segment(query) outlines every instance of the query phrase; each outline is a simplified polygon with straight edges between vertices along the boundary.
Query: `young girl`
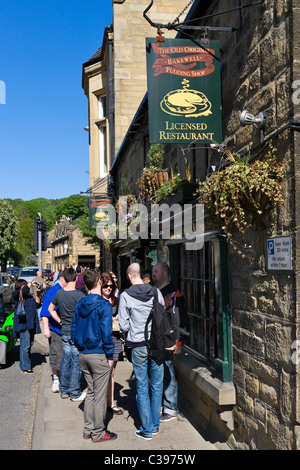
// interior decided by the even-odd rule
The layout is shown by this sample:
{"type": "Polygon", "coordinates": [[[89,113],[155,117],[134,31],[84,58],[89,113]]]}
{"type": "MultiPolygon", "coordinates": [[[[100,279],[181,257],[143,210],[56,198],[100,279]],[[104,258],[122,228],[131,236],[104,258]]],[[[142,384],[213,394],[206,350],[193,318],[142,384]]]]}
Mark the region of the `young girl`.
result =
{"type": "Polygon", "coordinates": [[[102,296],[112,304],[113,314],[112,320],[113,324],[113,333],[112,337],[115,348],[113,359],[113,367],[108,390],[108,407],[111,412],[118,415],[123,414],[122,410],[114,404],[114,373],[116,368],[117,362],[123,358],[122,351],[122,345],[120,335],[120,331],[118,323],[118,317],[117,313],[118,305],[118,299],[115,295],[116,286],[110,273],[103,273],[101,278],[102,280],[102,285],[101,290],[102,296]]]}

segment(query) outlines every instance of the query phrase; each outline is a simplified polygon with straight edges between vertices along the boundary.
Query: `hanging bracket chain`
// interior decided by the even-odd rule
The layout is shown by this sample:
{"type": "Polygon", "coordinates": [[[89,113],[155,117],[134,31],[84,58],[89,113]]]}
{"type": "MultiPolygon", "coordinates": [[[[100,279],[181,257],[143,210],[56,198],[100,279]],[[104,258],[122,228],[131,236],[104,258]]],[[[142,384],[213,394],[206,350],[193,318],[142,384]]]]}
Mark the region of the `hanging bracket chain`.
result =
{"type": "Polygon", "coordinates": [[[205,16],[201,18],[185,21],[183,23],[179,23],[179,19],[182,14],[194,3],[194,0],[190,0],[186,6],[175,19],[172,23],[170,22],[167,24],[155,23],[147,16],[147,12],[151,9],[154,0],[150,0],[150,3],[143,13],[144,17],[152,27],[159,29],[178,30],[178,26],[182,28],[182,30],[186,29],[197,30],[208,30],[224,32],[233,32],[238,30],[240,28],[226,27],[198,26],[189,26],[186,24],[194,21],[198,21],[198,22],[217,16],[231,12],[238,11],[240,12],[242,9],[252,7],[263,4],[265,0],[260,0],[253,3],[248,4],[234,8],[228,10],[205,16]]]}
{"type": "Polygon", "coordinates": [[[179,19],[184,13],[194,2],[194,0],[190,0],[190,1],[179,14],[174,20],[172,24],[172,25],[176,25],[174,24],[179,23],[179,19]]]}

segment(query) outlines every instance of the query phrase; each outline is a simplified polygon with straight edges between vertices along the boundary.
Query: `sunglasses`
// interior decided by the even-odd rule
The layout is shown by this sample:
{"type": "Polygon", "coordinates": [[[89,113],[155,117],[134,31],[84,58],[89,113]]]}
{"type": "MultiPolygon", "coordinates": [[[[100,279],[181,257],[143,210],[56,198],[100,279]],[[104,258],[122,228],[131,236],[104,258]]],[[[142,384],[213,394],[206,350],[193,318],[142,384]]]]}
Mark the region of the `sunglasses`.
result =
{"type": "Polygon", "coordinates": [[[108,288],[113,289],[113,285],[111,284],[105,284],[105,286],[104,284],[102,288],[107,289],[108,288]]]}

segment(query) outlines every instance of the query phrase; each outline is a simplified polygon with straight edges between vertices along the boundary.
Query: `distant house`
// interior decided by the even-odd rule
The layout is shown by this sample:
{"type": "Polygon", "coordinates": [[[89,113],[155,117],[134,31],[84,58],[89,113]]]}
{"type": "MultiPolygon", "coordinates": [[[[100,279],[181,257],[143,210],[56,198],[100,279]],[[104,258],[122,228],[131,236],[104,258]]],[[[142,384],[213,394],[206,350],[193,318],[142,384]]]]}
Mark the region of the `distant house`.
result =
{"type": "Polygon", "coordinates": [[[80,230],[77,225],[73,224],[72,219],[63,215],[53,229],[48,234],[48,242],[47,251],[43,253],[43,267],[56,271],[67,267],[78,266],[86,267],[92,269],[100,265],[100,252],[91,245],[86,243],[86,239],[82,235],[80,230]]]}

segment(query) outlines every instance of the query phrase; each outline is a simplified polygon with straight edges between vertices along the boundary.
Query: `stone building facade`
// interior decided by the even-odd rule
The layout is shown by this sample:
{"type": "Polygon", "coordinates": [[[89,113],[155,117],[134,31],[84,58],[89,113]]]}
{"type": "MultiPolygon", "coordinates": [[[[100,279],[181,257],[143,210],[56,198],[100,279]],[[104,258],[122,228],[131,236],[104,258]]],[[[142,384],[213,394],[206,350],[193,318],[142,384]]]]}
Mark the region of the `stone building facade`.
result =
{"type": "MultiPolygon", "coordinates": [[[[117,241],[113,248],[113,262],[121,280],[130,261],[140,260],[145,267],[150,267],[158,260],[167,260],[170,264],[172,277],[185,294],[191,325],[191,337],[182,354],[176,358],[176,369],[182,397],[181,404],[195,425],[210,431],[215,438],[227,440],[235,449],[278,449],[287,450],[300,448],[299,429],[300,424],[298,339],[299,285],[299,234],[297,229],[299,217],[298,187],[300,146],[299,127],[300,40],[297,34],[299,23],[299,5],[291,0],[267,0],[237,9],[237,2],[221,0],[217,2],[195,1],[188,13],[189,24],[207,27],[208,39],[220,41],[221,52],[222,110],[223,136],[224,145],[234,154],[250,152],[255,157],[270,141],[275,146],[278,161],[282,163],[285,171],[283,186],[284,203],[277,211],[277,220],[275,230],[270,234],[270,219],[263,213],[260,223],[243,235],[234,231],[233,240],[240,250],[227,243],[210,220],[206,219],[204,249],[192,254],[185,251],[184,244],[171,240],[144,243],[139,240],[117,241]],[[292,237],[292,264],[289,270],[269,269],[267,241],[279,237],[292,237]],[[256,125],[241,126],[240,118],[244,109],[256,116],[261,112],[267,113],[267,122],[263,131],[256,125]],[[222,27],[232,27],[231,31],[208,29],[222,27]],[[202,290],[206,292],[200,305],[202,290]],[[200,271],[206,265],[207,271],[200,271]]],[[[122,194],[122,177],[127,179],[132,193],[138,195],[137,181],[143,171],[149,146],[148,97],[142,94],[134,112],[126,114],[127,132],[121,131],[123,140],[115,135],[116,153],[110,167],[110,175],[113,181],[115,198],[122,194]]],[[[206,149],[192,148],[187,157],[192,169],[192,180],[205,180],[208,165],[221,165],[218,155],[213,155],[206,149]]],[[[119,69],[114,87],[118,100],[114,104],[116,124],[130,100],[118,92],[120,87],[128,87],[128,80],[135,86],[133,77],[119,69]]],[[[181,146],[170,144],[165,147],[165,166],[175,169],[184,175],[187,167],[181,146]]],[[[122,9],[123,26],[133,10],[141,28],[145,23],[140,10],[134,1],[113,1],[113,7],[122,9]]],[[[123,50],[128,62],[140,65],[135,56],[133,46],[123,41],[123,50]]],[[[197,39],[201,32],[186,30],[197,39]]],[[[117,41],[122,34],[114,30],[114,37],[117,41]]]]}
{"type": "MultiPolygon", "coordinates": [[[[105,182],[102,178],[106,177],[139,105],[147,90],[147,83],[145,38],[156,33],[146,21],[142,20],[143,12],[149,4],[148,0],[112,0],[113,20],[111,26],[105,29],[102,46],[98,50],[83,66],[82,85],[88,99],[89,119],[89,151],[90,173],[90,186],[96,194],[105,191],[105,182]],[[101,152],[101,139],[105,153],[101,152]]],[[[151,11],[151,20],[158,22],[164,22],[171,18],[175,19],[186,6],[186,0],[157,0],[151,11]]],[[[174,37],[174,31],[165,31],[165,37],[174,37]]]]}
{"type": "Polygon", "coordinates": [[[43,266],[50,269],[54,272],[69,267],[76,266],[87,267],[93,269],[100,265],[100,252],[90,245],[86,243],[86,239],[82,235],[79,228],[75,225],[69,217],[63,216],[55,226],[48,234],[47,252],[43,252],[43,266]]]}
{"type": "MultiPolygon", "coordinates": [[[[111,194],[110,169],[113,163],[131,122],[141,101],[147,90],[147,78],[145,56],[145,37],[156,33],[147,22],[142,20],[143,12],[149,4],[148,0],[112,0],[113,19],[112,24],[105,29],[102,44],[96,52],[82,67],[82,86],[88,101],[89,160],[90,188],[90,196],[111,194]]],[[[168,18],[175,19],[181,12],[186,6],[186,0],[157,0],[151,11],[151,17],[152,21],[165,22],[168,18]]],[[[109,271],[114,269],[111,257],[101,244],[102,259],[103,257],[102,270],[109,271]]],[[[174,37],[174,31],[165,31],[165,37],[174,37]]]]}
{"type": "MultiPolygon", "coordinates": [[[[293,246],[292,269],[287,271],[269,270],[267,262],[267,239],[271,238],[269,220],[265,220],[264,227],[257,226],[255,231],[247,231],[245,239],[236,232],[235,241],[250,248],[241,249],[244,258],[229,245],[228,264],[230,286],[233,362],[233,378],[237,395],[237,401],[233,411],[234,417],[234,432],[231,437],[237,442],[245,442],[249,448],[268,449],[299,449],[299,437],[298,365],[293,354],[298,335],[298,247],[297,216],[298,212],[297,197],[297,170],[299,134],[290,121],[299,119],[299,106],[293,101],[293,82],[297,76],[299,59],[299,39],[295,34],[299,20],[299,11],[294,2],[279,1],[265,1],[259,6],[243,10],[240,20],[241,30],[235,34],[221,37],[223,71],[222,75],[223,117],[224,140],[230,150],[239,153],[250,150],[254,153],[260,149],[260,129],[256,126],[241,127],[240,116],[242,110],[247,109],[256,116],[262,111],[267,112],[267,122],[264,134],[264,143],[271,139],[277,150],[277,159],[284,165],[285,175],[283,184],[284,204],[278,212],[277,226],[271,237],[291,236],[293,246]]],[[[227,2],[219,2],[218,11],[227,9],[227,2]]]]}

